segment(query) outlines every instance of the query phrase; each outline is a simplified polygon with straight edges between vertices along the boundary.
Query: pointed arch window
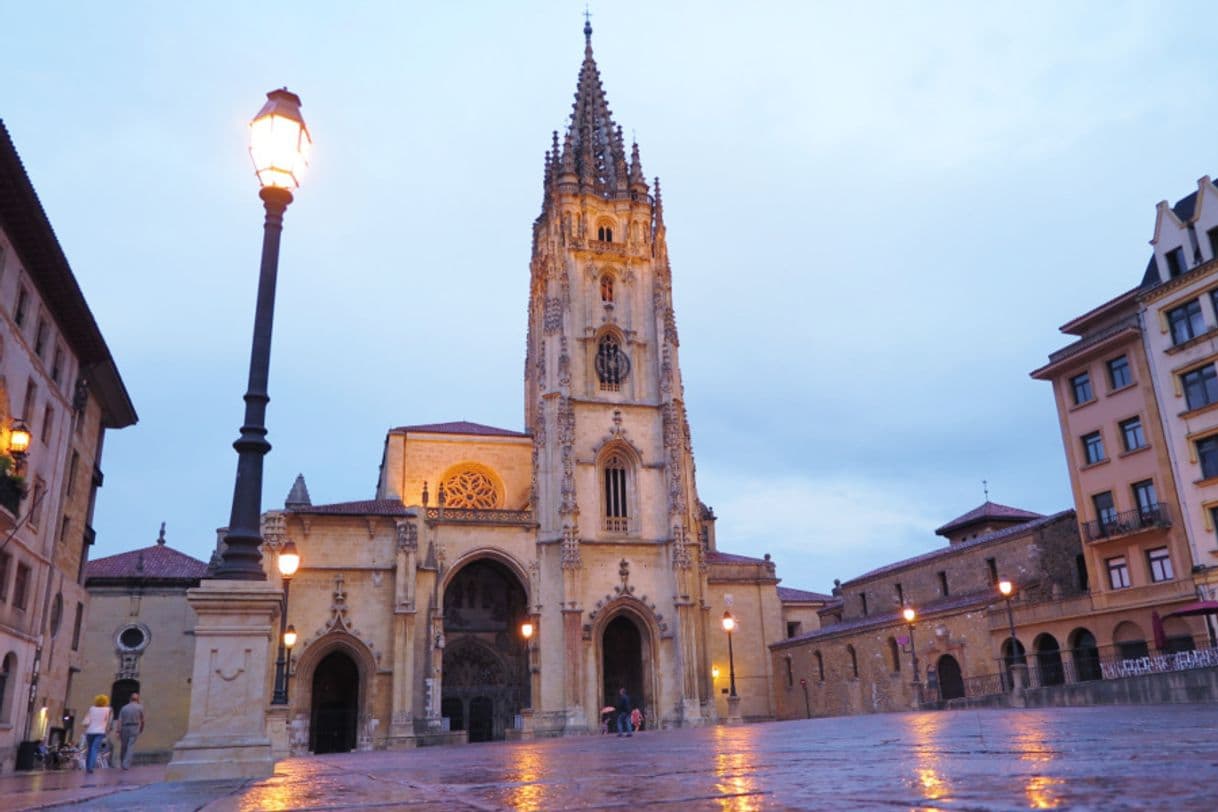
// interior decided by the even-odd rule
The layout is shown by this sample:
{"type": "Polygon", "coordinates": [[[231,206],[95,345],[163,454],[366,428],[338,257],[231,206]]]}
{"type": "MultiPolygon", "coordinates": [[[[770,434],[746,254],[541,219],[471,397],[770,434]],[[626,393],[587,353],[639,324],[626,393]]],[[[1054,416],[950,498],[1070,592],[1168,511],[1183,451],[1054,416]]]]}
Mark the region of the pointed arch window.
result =
{"type": "Polygon", "coordinates": [[[629,463],[621,452],[615,452],[605,459],[603,467],[604,491],[603,495],[604,509],[604,530],[613,533],[625,533],[629,532],[630,508],[630,500],[628,496],[628,481],[629,463]]]}
{"type": "Polygon", "coordinates": [[[613,241],[613,230],[611,226],[602,225],[598,227],[598,240],[603,242],[612,243],[613,241]]]}
{"type": "Polygon", "coordinates": [[[600,284],[600,292],[602,303],[613,303],[615,299],[614,280],[611,274],[606,273],[601,277],[600,284]]]}
{"type": "Polygon", "coordinates": [[[618,338],[612,334],[607,334],[600,339],[598,347],[595,365],[600,385],[600,389],[604,391],[620,391],[621,384],[629,374],[630,364],[628,357],[622,350],[618,338]]]}

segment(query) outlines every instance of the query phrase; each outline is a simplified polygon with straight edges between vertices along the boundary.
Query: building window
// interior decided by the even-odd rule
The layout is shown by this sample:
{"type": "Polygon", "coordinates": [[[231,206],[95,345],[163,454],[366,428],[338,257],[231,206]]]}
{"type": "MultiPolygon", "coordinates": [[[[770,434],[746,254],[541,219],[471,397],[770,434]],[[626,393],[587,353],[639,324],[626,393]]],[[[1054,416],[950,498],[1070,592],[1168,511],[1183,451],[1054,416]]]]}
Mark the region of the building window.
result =
{"type": "Polygon", "coordinates": [[[1089,592],[1089,578],[1087,569],[1085,556],[1081,553],[1076,556],[1075,561],[1079,587],[1082,592],[1089,592]]]}
{"type": "Polygon", "coordinates": [[[614,533],[626,533],[629,529],[629,517],[627,483],[627,462],[620,452],[614,452],[605,461],[603,470],[604,484],[605,530],[614,533]]]}
{"type": "Polygon", "coordinates": [[[74,450],[71,455],[65,487],[67,497],[73,494],[75,486],[74,485],[79,465],[79,453],[74,450]]]}
{"type": "Polygon", "coordinates": [[[1093,398],[1091,384],[1088,373],[1083,373],[1070,379],[1070,384],[1072,389],[1074,404],[1079,405],[1091,401],[1093,398]]]}
{"type": "Polygon", "coordinates": [[[1102,438],[1100,432],[1096,432],[1085,435],[1081,438],[1085,454],[1086,464],[1094,464],[1103,461],[1105,457],[1104,447],[1102,438]]]}
{"type": "Polygon", "coordinates": [[[947,572],[945,571],[940,571],[937,573],[940,591],[942,596],[947,596],[950,594],[948,585],[947,572]]]}
{"type": "Polygon", "coordinates": [[[52,603],[49,623],[50,627],[50,634],[52,638],[56,637],[61,627],[63,607],[63,599],[61,593],[57,593],[52,603]]]}
{"type": "Polygon", "coordinates": [[[38,388],[32,377],[27,382],[23,404],[23,413],[19,416],[26,420],[33,420],[38,388]]]}
{"type": "Polygon", "coordinates": [[[1209,364],[1203,367],[1184,373],[1180,377],[1189,410],[1196,409],[1218,401],[1218,372],[1213,364],[1209,364]]]}
{"type": "Polygon", "coordinates": [[[996,559],[991,557],[986,559],[986,561],[990,583],[992,586],[998,583],[999,579],[996,559]]]}
{"type": "Polygon", "coordinates": [[[612,227],[600,226],[598,229],[598,241],[613,243],[613,232],[612,227]]]}
{"type": "Polygon", "coordinates": [[[1146,551],[1152,583],[1172,580],[1174,576],[1170,555],[1167,547],[1161,547],[1146,551]]]}
{"type": "Polygon", "coordinates": [[[608,391],[619,391],[620,385],[628,375],[630,366],[627,356],[621,349],[619,341],[614,335],[607,334],[600,339],[595,362],[595,367],[600,383],[600,389],[608,391]]]}
{"type": "Polygon", "coordinates": [[[859,675],[857,654],[856,651],[852,645],[847,645],[846,649],[849,661],[851,677],[857,679],[859,675]]]}
{"type": "Polygon", "coordinates": [[[1207,233],[1209,238],[1212,258],[1218,258],[1218,227],[1210,229],[1207,233]]]}
{"type": "Polygon", "coordinates": [[[1156,491],[1152,480],[1145,480],[1135,483],[1131,486],[1136,504],[1143,523],[1152,522],[1157,518],[1158,506],[1156,491]]]}
{"type": "Polygon", "coordinates": [[[1198,299],[1194,299],[1167,312],[1167,317],[1174,345],[1179,345],[1206,331],[1198,299]]]}
{"type": "Polygon", "coordinates": [[[1169,278],[1174,278],[1179,276],[1187,270],[1182,247],[1178,247],[1166,253],[1165,257],[1169,273],[1169,278]]]}
{"type": "Polygon", "coordinates": [[[57,345],[54,352],[51,370],[51,377],[53,381],[58,384],[61,378],[63,363],[63,347],[57,345]]]}
{"type": "Polygon", "coordinates": [[[1111,589],[1121,589],[1130,587],[1130,581],[1129,572],[1125,556],[1117,556],[1106,560],[1111,589]]]}
{"type": "Polygon", "coordinates": [[[83,603],[78,602],[76,607],[74,621],[71,649],[76,652],[79,648],[83,618],[83,603]]]}
{"type": "Polygon", "coordinates": [[[31,527],[36,528],[40,525],[43,503],[46,491],[46,486],[44,481],[40,478],[36,478],[34,483],[31,501],[27,516],[27,521],[31,527]]]}
{"type": "Polygon", "coordinates": [[[1197,441],[1195,446],[1203,480],[1218,476],[1218,436],[1213,436],[1197,441]]]}
{"type": "Polygon", "coordinates": [[[1107,363],[1111,389],[1116,390],[1127,386],[1132,383],[1132,378],[1131,371],[1127,356],[1123,355],[1111,360],[1107,363]]]}
{"type": "Polygon", "coordinates": [[[24,287],[19,290],[13,318],[18,327],[23,327],[27,315],[29,302],[29,293],[24,287]]]}
{"type": "Polygon", "coordinates": [[[11,721],[10,704],[10,695],[17,692],[9,690],[10,685],[14,685],[14,681],[17,675],[17,661],[15,653],[9,652],[4,658],[0,668],[0,722],[7,723],[11,721]]]}
{"type": "Polygon", "coordinates": [[[903,607],[905,604],[904,594],[902,585],[899,582],[895,584],[895,589],[898,607],[903,607]]]}
{"type": "Polygon", "coordinates": [[[861,612],[864,617],[869,615],[868,603],[866,593],[860,593],[861,612]]]}
{"type": "Polygon", "coordinates": [[[54,425],[55,412],[53,407],[48,403],[44,409],[43,419],[41,429],[41,442],[46,445],[50,443],[54,425]]]}
{"type": "Polygon", "coordinates": [[[891,663],[891,669],[894,674],[899,673],[901,669],[900,658],[900,648],[895,638],[889,637],[887,641],[891,663]]]}
{"type": "Polygon", "coordinates": [[[1139,449],[1146,446],[1143,428],[1139,417],[1135,417],[1118,423],[1122,434],[1124,448],[1127,452],[1139,449]]]}
{"type": "Polygon", "coordinates": [[[787,629],[787,637],[790,638],[796,637],[802,633],[802,623],[798,621],[788,621],[786,625],[787,629]]]}
{"type": "Polygon", "coordinates": [[[792,659],[790,656],[785,657],[787,687],[793,687],[794,681],[792,659]]]}
{"type": "Polygon", "coordinates": [[[29,593],[29,581],[31,573],[31,569],[27,564],[21,563],[17,564],[13,593],[13,599],[12,603],[13,607],[19,610],[24,610],[27,608],[29,593]]]}
{"type": "Polygon", "coordinates": [[[825,678],[824,665],[823,658],[821,652],[815,651],[813,656],[816,664],[817,669],[818,681],[824,682],[825,678]]]}
{"type": "Polygon", "coordinates": [[[604,274],[601,278],[600,283],[600,293],[602,302],[606,303],[610,303],[614,302],[614,281],[612,275],[608,274],[604,274]]]}
{"type": "Polygon", "coordinates": [[[71,519],[65,515],[62,520],[60,533],[59,536],[59,543],[63,543],[66,542],[70,528],[71,519]]]}
{"type": "Polygon", "coordinates": [[[48,327],[45,319],[39,317],[35,331],[34,354],[41,359],[46,346],[48,334],[48,327]]]}
{"type": "Polygon", "coordinates": [[[12,554],[5,552],[0,552],[0,602],[6,602],[8,597],[10,573],[12,560],[12,554]]]}
{"type": "Polygon", "coordinates": [[[1117,514],[1112,494],[1109,490],[1101,493],[1094,495],[1092,499],[1097,518],[1101,525],[1106,528],[1116,522],[1117,514]]]}

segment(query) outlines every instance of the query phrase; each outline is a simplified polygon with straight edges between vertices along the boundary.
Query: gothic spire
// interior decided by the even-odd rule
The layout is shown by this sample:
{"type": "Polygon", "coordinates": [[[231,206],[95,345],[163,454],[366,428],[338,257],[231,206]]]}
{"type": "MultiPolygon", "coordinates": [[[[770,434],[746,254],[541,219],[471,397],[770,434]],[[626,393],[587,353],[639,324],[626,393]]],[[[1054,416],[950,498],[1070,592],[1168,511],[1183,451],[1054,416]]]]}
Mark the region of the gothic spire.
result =
{"type": "Polygon", "coordinates": [[[612,193],[618,191],[619,183],[624,191],[627,179],[625,175],[626,158],[620,133],[612,118],[592,50],[590,21],[586,20],[584,28],[586,43],[584,59],[580,70],[570,122],[562,156],[563,167],[572,165],[581,185],[600,193],[612,193]]]}

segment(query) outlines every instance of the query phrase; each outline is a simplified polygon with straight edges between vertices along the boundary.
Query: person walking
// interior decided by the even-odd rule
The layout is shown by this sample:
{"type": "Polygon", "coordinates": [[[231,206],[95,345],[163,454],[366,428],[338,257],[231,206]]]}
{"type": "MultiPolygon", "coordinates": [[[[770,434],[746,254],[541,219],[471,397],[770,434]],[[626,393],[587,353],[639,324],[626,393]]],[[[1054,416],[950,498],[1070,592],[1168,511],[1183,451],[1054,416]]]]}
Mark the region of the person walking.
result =
{"type": "Polygon", "coordinates": [[[89,708],[84,719],[87,751],[86,762],[86,774],[92,774],[97,761],[97,756],[110,724],[112,716],[112,712],[109,706],[109,698],[104,694],[97,694],[94,699],[93,705],[89,708]]]}
{"type": "Polygon", "coordinates": [[[620,687],[616,703],[618,736],[632,736],[633,730],[631,723],[631,716],[632,704],[625,687],[620,687]]]}
{"type": "Polygon", "coordinates": [[[128,770],[132,762],[135,740],[142,732],[144,728],[145,714],[144,709],[140,701],[140,696],[138,692],[131,695],[129,702],[120,709],[118,717],[121,751],[120,759],[122,770],[128,770]]]}

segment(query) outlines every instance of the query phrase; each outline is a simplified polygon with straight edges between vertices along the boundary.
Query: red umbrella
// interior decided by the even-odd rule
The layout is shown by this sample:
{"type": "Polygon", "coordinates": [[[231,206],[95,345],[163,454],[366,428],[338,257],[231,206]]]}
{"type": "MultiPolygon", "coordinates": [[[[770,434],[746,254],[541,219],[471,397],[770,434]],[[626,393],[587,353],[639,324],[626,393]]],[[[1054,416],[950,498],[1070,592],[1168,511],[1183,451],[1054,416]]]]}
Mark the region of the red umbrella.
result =
{"type": "Polygon", "coordinates": [[[1161,651],[1167,647],[1167,642],[1162,620],[1157,611],[1152,611],[1151,616],[1151,622],[1155,648],[1161,651]]]}

